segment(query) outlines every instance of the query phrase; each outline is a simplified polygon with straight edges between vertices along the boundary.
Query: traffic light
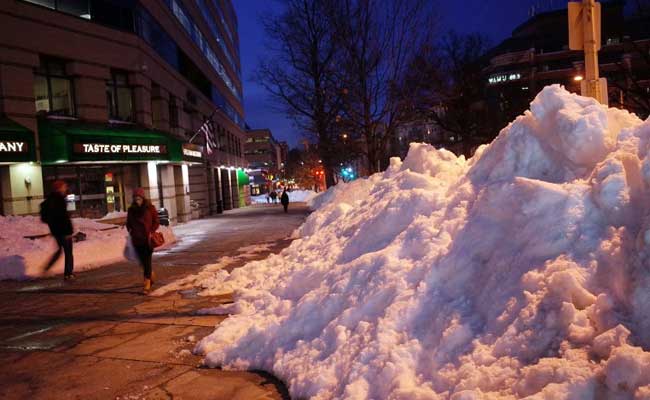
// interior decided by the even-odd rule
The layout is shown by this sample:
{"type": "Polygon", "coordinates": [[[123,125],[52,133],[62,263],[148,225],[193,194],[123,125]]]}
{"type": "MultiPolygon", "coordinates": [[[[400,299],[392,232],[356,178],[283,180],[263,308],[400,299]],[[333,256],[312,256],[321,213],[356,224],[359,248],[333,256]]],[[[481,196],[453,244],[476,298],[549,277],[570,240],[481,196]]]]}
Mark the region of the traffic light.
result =
{"type": "Polygon", "coordinates": [[[350,167],[345,167],[341,169],[341,174],[345,180],[349,181],[355,179],[355,175],[354,170],[350,167]]]}

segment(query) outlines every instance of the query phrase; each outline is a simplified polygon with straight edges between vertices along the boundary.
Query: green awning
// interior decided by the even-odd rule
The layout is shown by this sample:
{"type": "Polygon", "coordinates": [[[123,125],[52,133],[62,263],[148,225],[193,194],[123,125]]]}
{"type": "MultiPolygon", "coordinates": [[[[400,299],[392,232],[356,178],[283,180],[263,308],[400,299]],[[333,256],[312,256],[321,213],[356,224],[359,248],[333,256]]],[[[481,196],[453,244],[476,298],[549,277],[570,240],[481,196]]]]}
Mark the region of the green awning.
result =
{"type": "Polygon", "coordinates": [[[166,161],[179,162],[183,161],[182,150],[182,145],[180,141],[162,132],[128,127],[119,127],[78,123],[72,123],[48,120],[39,120],[39,135],[41,147],[41,160],[43,164],[49,164],[66,162],[127,161],[166,161]]]}
{"type": "Polygon", "coordinates": [[[250,182],[249,176],[246,174],[244,170],[238,168],[237,172],[237,176],[238,186],[244,186],[249,184],[250,182]]]}
{"type": "Polygon", "coordinates": [[[0,117],[0,162],[27,162],[36,161],[35,142],[34,133],[30,130],[15,122],[5,117],[0,117]]]}

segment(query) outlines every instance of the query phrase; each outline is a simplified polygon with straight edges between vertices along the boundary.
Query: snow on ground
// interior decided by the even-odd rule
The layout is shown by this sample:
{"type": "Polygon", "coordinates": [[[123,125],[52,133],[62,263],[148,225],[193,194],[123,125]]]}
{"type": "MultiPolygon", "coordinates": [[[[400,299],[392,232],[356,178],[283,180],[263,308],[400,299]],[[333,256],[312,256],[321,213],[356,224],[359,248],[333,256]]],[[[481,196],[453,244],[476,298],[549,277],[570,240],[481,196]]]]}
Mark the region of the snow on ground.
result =
{"type": "MultiPolygon", "coordinates": [[[[25,279],[63,274],[63,257],[45,274],[43,268],[56,249],[56,241],[50,236],[31,240],[24,237],[50,233],[47,225],[42,223],[38,217],[32,216],[12,216],[4,217],[0,216],[0,280],[7,279],[25,279]]],[[[72,223],[76,232],[82,232],[88,236],[85,241],[73,243],[74,267],[76,272],[100,267],[115,262],[124,260],[124,249],[128,233],[125,228],[97,222],[89,219],[75,218],[72,223]]],[[[167,227],[161,227],[160,231],[164,234],[167,246],[177,241],[171,229],[167,227]]]]}
{"type": "Polygon", "coordinates": [[[100,219],[97,220],[99,221],[110,220],[112,219],[127,218],[127,214],[129,214],[125,211],[114,211],[108,213],[100,219]]]}
{"type": "Polygon", "coordinates": [[[265,242],[260,244],[241,247],[235,251],[236,256],[225,256],[220,258],[218,263],[206,265],[197,273],[175,281],[157,289],[150,294],[153,296],[162,296],[170,292],[179,291],[194,290],[198,296],[214,296],[219,294],[230,293],[232,289],[225,290],[221,285],[213,286],[212,281],[220,276],[221,273],[225,273],[224,269],[243,260],[248,260],[257,256],[261,253],[269,252],[274,242],[265,242]]]}
{"type": "MultiPolygon", "coordinates": [[[[290,202],[308,202],[315,197],[319,194],[310,190],[295,190],[288,193],[290,202]]],[[[267,204],[268,202],[266,194],[256,196],[252,196],[251,200],[253,204],[267,204]]],[[[282,194],[279,192],[277,201],[279,202],[279,196],[282,194]]]]}
{"type": "Polygon", "coordinates": [[[649,203],[650,185],[650,121],[643,122],[625,111],[604,108],[593,100],[570,94],[559,86],[549,86],[538,95],[527,112],[502,131],[497,139],[468,160],[424,144],[413,144],[404,162],[394,159],[386,172],[331,190],[301,229],[302,237],[281,253],[227,273],[222,270],[208,282],[214,288],[237,288],[230,316],[196,346],[208,365],[234,369],[263,369],[271,372],[288,384],[292,398],[335,399],[484,399],[491,398],[578,399],[650,399],[650,330],[649,203]]]}

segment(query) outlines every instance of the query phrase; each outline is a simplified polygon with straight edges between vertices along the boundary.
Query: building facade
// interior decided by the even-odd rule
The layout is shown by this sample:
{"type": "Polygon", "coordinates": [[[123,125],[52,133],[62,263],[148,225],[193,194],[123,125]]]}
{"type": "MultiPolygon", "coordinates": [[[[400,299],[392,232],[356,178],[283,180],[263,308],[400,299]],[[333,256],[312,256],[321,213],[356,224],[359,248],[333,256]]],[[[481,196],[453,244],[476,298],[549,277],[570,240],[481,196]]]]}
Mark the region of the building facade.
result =
{"type": "Polygon", "coordinates": [[[70,191],[68,207],[74,216],[99,217],[109,212],[126,210],[134,187],[143,186],[155,205],[168,209],[172,221],[182,221],[239,206],[238,169],[247,166],[243,154],[244,131],[237,22],[230,0],[0,0],[0,141],[1,213],[5,215],[35,214],[52,181],[62,179],[69,183],[70,191]],[[218,148],[206,149],[204,135],[194,133],[208,120],[218,148]]]}
{"type": "Polygon", "coordinates": [[[282,149],[280,144],[273,136],[272,132],[268,129],[250,129],[246,131],[247,137],[245,144],[245,156],[251,169],[264,169],[277,174],[283,166],[282,155],[282,149]]]}
{"type": "MultiPolygon", "coordinates": [[[[516,28],[510,37],[491,50],[488,55],[488,63],[484,70],[486,111],[489,115],[499,117],[496,126],[503,127],[526,109],[529,103],[544,86],[556,83],[562,84],[570,91],[580,93],[581,81],[584,77],[584,53],[568,49],[568,18],[566,8],[537,14],[516,28]]],[[[650,99],[650,18],[631,12],[625,1],[616,0],[602,3],[602,25],[601,38],[602,46],[599,53],[600,75],[608,79],[609,105],[628,109],[643,118],[647,117],[647,107],[639,107],[638,97],[650,99]]]]}
{"type": "Polygon", "coordinates": [[[280,182],[279,178],[282,177],[286,160],[283,162],[283,145],[275,139],[270,129],[248,129],[246,133],[247,137],[244,148],[245,152],[245,156],[249,167],[252,170],[250,174],[251,178],[250,186],[252,195],[263,194],[275,189],[280,182]]]}

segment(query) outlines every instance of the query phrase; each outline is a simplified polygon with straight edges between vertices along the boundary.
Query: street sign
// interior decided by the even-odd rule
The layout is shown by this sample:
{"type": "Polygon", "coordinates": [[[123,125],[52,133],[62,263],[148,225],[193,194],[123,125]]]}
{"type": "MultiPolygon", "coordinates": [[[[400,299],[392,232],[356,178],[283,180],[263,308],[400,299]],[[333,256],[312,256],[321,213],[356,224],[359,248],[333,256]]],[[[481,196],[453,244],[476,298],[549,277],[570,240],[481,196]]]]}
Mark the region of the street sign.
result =
{"type": "MultiPolygon", "coordinates": [[[[584,18],[583,13],[584,8],[583,3],[579,2],[568,2],[569,38],[569,48],[572,50],[584,50],[585,33],[583,19],[584,18]]],[[[601,48],[601,16],[602,12],[600,3],[595,3],[594,12],[592,19],[594,22],[594,37],[596,44],[596,48],[599,52],[601,48]]]]}

